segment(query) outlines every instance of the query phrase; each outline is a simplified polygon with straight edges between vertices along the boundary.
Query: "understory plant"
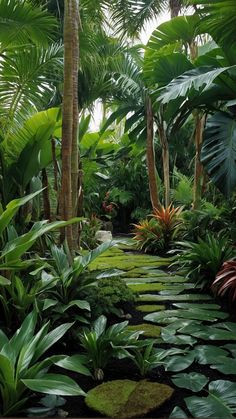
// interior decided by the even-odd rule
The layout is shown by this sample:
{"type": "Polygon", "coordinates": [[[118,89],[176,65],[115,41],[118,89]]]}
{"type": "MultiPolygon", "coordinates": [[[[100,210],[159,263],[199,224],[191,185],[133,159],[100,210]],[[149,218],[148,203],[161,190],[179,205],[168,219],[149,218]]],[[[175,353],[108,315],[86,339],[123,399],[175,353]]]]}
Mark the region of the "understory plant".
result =
{"type": "MultiPolygon", "coordinates": [[[[45,356],[45,354],[54,344],[60,340],[71,327],[73,323],[65,323],[49,332],[50,322],[47,322],[40,330],[36,331],[37,317],[36,311],[32,311],[25,319],[21,326],[10,339],[6,335],[1,329],[0,334],[0,374],[1,414],[4,416],[10,416],[22,409],[30,395],[30,390],[47,394],[79,396],[85,394],[75,381],[65,375],[48,373],[50,367],[54,364],[62,365],[66,368],[71,358],[64,355],[57,355],[45,356]]],[[[77,358],[75,370],[88,375],[89,373],[77,358]]]]}
{"type": "Polygon", "coordinates": [[[87,356],[92,369],[95,380],[103,380],[104,376],[104,370],[111,359],[116,358],[122,359],[123,358],[129,357],[128,349],[135,347],[137,340],[142,332],[138,331],[133,332],[127,329],[128,321],[126,321],[107,327],[107,318],[102,314],[94,323],[91,328],[83,328],[83,331],[79,335],[80,342],[87,356]]]}
{"type": "Polygon", "coordinates": [[[137,241],[137,248],[141,250],[155,252],[159,250],[165,250],[169,248],[171,244],[176,238],[180,236],[184,225],[182,217],[182,207],[178,207],[174,208],[171,204],[166,208],[162,207],[159,209],[156,208],[150,218],[142,221],[138,224],[134,224],[135,229],[134,232],[135,235],[133,239],[137,241]]]}
{"type": "Polygon", "coordinates": [[[84,254],[71,259],[66,246],[61,246],[61,247],[54,245],[51,248],[51,259],[45,268],[47,271],[47,275],[54,281],[53,285],[47,293],[47,299],[44,300],[43,310],[47,310],[48,316],[50,312],[53,316],[54,320],[58,320],[62,317],[68,316],[81,322],[88,323],[88,316],[90,316],[90,304],[84,297],[84,290],[89,289],[93,286],[96,280],[95,276],[88,271],[88,266],[100,255],[113,245],[111,241],[108,241],[103,243],[96,248],[84,254]]]}
{"type": "Polygon", "coordinates": [[[226,295],[231,303],[235,302],[236,300],[236,261],[234,260],[224,262],[219,272],[218,272],[214,281],[211,288],[214,293],[215,294],[222,297],[226,295]]]}
{"type": "Polygon", "coordinates": [[[224,261],[231,259],[235,254],[235,249],[230,241],[228,237],[220,235],[216,237],[211,233],[207,232],[205,239],[198,238],[198,242],[182,242],[178,244],[182,247],[177,251],[181,253],[176,256],[176,260],[174,264],[179,264],[182,270],[186,271],[188,277],[192,279],[201,288],[210,288],[212,283],[221,267],[224,261]]]}

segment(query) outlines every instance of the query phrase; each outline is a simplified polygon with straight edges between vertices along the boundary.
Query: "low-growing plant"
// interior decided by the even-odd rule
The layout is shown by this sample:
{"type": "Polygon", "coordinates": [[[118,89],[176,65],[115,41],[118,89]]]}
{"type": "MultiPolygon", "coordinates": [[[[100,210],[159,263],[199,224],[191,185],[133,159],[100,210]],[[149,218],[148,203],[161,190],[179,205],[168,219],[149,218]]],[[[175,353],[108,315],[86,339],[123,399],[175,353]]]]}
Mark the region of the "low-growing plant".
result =
{"type": "Polygon", "coordinates": [[[102,314],[94,323],[91,329],[85,327],[79,335],[80,342],[88,358],[93,371],[93,373],[95,380],[103,380],[104,376],[104,369],[112,358],[120,358],[118,359],[129,357],[128,349],[135,347],[137,339],[142,332],[138,331],[132,332],[127,330],[128,321],[126,321],[107,327],[107,318],[102,314]]]}
{"type": "Polygon", "coordinates": [[[154,252],[160,250],[168,249],[173,241],[180,235],[184,227],[183,220],[181,215],[182,211],[182,207],[175,208],[171,205],[166,208],[162,207],[159,209],[155,209],[154,213],[151,216],[150,220],[148,219],[142,221],[138,224],[134,224],[135,228],[134,234],[135,234],[134,238],[137,242],[137,248],[141,250],[154,252]]]}
{"type": "Polygon", "coordinates": [[[135,229],[134,232],[134,239],[136,242],[136,248],[143,251],[148,252],[155,252],[164,248],[164,241],[160,227],[154,218],[142,220],[139,224],[134,224],[135,229]]]}
{"type": "Polygon", "coordinates": [[[223,296],[227,295],[229,300],[231,303],[235,302],[236,298],[236,261],[234,260],[230,260],[232,261],[227,261],[223,263],[223,265],[220,270],[217,274],[211,288],[215,295],[223,296]]]}
{"type": "MultiPolygon", "coordinates": [[[[13,336],[9,339],[1,329],[0,334],[0,376],[1,412],[2,416],[8,416],[18,412],[24,406],[30,394],[29,390],[48,394],[65,395],[86,395],[75,381],[65,375],[48,373],[49,368],[54,364],[57,364],[66,367],[66,365],[71,364],[69,357],[62,355],[53,355],[44,357],[44,355],[54,344],[60,340],[71,327],[72,323],[63,324],[49,332],[49,327],[50,323],[48,322],[36,333],[37,315],[35,311],[27,316],[21,326],[13,336]]],[[[76,364],[74,369],[78,372],[90,374],[77,358],[77,364],[73,359],[72,364],[76,364]]]]}
{"type": "Polygon", "coordinates": [[[102,314],[109,314],[111,313],[120,316],[122,313],[122,309],[125,303],[133,303],[135,300],[135,294],[126,284],[121,278],[117,277],[105,277],[107,278],[102,278],[97,281],[97,286],[85,290],[85,298],[90,304],[92,316],[96,318],[102,314]]]}
{"type": "Polygon", "coordinates": [[[78,256],[71,260],[70,255],[69,255],[65,246],[60,247],[53,245],[51,248],[51,253],[52,259],[45,269],[47,268],[48,273],[46,274],[53,280],[54,278],[54,284],[47,293],[47,298],[44,302],[43,310],[49,310],[52,314],[55,321],[67,315],[74,320],[78,320],[85,323],[88,323],[88,314],[90,317],[90,307],[89,302],[84,299],[84,290],[91,287],[96,282],[96,278],[94,274],[88,272],[88,265],[92,262],[112,245],[112,242],[104,242],[95,249],[83,255],[78,256]]]}
{"type": "Polygon", "coordinates": [[[210,288],[211,285],[224,261],[228,260],[235,255],[235,250],[227,236],[220,236],[216,237],[212,234],[207,232],[205,239],[201,239],[199,238],[197,243],[191,242],[185,242],[179,243],[183,249],[178,249],[178,253],[180,253],[176,258],[176,262],[173,264],[180,264],[181,268],[187,271],[187,276],[193,280],[202,288],[210,288]]]}
{"type": "Polygon", "coordinates": [[[150,371],[160,365],[162,357],[160,355],[153,346],[155,342],[152,339],[151,341],[144,342],[146,341],[140,341],[138,346],[137,347],[130,350],[131,358],[134,363],[138,369],[141,376],[143,377],[147,376],[150,371]]]}

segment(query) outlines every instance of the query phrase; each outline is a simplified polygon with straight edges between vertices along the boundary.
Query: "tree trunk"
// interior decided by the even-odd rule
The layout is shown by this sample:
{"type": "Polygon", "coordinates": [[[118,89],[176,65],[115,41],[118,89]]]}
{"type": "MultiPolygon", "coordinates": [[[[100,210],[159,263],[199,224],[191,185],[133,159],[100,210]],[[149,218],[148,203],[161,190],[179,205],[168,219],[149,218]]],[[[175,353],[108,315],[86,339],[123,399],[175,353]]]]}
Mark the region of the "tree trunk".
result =
{"type": "Polygon", "coordinates": [[[56,155],[56,142],[54,138],[51,138],[52,152],[53,165],[54,183],[54,189],[57,193],[58,191],[58,167],[56,155]]]}
{"type": "Polygon", "coordinates": [[[42,184],[43,188],[46,188],[43,191],[43,199],[44,217],[45,219],[50,221],[51,219],[51,209],[49,195],[49,187],[48,178],[47,174],[46,169],[42,169],[42,184]]]}
{"type": "Polygon", "coordinates": [[[155,158],[154,143],[154,131],[153,126],[154,122],[152,108],[151,100],[152,99],[148,98],[147,103],[147,161],[148,175],[149,183],[150,197],[153,210],[161,207],[158,190],[156,172],[155,158]]]}
{"type": "Polygon", "coordinates": [[[171,12],[171,19],[178,16],[181,10],[182,2],[182,0],[169,0],[170,14],[171,12]]]}
{"type": "Polygon", "coordinates": [[[203,170],[200,158],[202,141],[205,118],[197,112],[196,116],[195,117],[195,148],[196,152],[195,157],[195,167],[194,180],[193,201],[193,209],[198,209],[200,205],[201,200],[202,182],[202,178],[203,170]]]}
{"type": "MultiPolygon", "coordinates": [[[[73,125],[73,90],[74,86],[73,79],[74,72],[73,49],[72,47],[74,38],[73,7],[73,0],[65,0],[64,5],[65,9],[64,14],[64,88],[63,93],[62,116],[62,178],[61,183],[60,206],[61,220],[69,220],[72,216],[72,193],[71,170],[71,157],[72,147],[73,125]]],[[[61,240],[66,239],[71,250],[73,249],[73,244],[72,227],[68,225],[61,234],[61,240]]]]}
{"type": "MultiPolygon", "coordinates": [[[[72,216],[76,217],[78,212],[79,186],[78,184],[79,180],[79,161],[80,159],[78,145],[78,75],[79,53],[79,13],[78,4],[77,0],[73,0],[73,41],[72,45],[73,55],[73,116],[72,139],[72,145],[71,168],[72,190],[72,216]]],[[[79,238],[79,232],[77,224],[74,224],[72,228],[73,236],[73,246],[75,250],[78,246],[79,238]]]]}
{"type": "Polygon", "coordinates": [[[163,173],[164,182],[165,200],[165,207],[167,208],[170,204],[170,174],[169,153],[169,146],[168,141],[165,130],[163,120],[161,120],[159,125],[158,128],[159,136],[161,144],[162,150],[163,173]]]}

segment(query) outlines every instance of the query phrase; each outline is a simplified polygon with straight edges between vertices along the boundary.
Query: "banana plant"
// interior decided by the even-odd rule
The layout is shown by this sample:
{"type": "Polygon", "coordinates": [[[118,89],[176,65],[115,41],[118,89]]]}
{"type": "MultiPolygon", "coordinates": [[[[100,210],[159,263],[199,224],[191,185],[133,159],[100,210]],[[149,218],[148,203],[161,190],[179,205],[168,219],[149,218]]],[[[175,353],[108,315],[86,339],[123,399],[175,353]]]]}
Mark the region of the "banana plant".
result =
{"type": "Polygon", "coordinates": [[[46,351],[62,338],[74,323],[65,323],[49,332],[50,321],[48,322],[38,331],[36,331],[37,315],[34,310],[25,319],[21,326],[10,339],[6,335],[1,329],[0,334],[0,389],[2,410],[1,413],[4,416],[10,416],[20,411],[30,396],[30,390],[47,394],[74,396],[84,396],[85,393],[75,381],[65,375],[48,373],[48,371],[53,364],[57,364],[83,374],[89,375],[89,371],[82,364],[81,360],[78,358],[71,358],[64,355],[57,355],[45,356],[46,351]]]}

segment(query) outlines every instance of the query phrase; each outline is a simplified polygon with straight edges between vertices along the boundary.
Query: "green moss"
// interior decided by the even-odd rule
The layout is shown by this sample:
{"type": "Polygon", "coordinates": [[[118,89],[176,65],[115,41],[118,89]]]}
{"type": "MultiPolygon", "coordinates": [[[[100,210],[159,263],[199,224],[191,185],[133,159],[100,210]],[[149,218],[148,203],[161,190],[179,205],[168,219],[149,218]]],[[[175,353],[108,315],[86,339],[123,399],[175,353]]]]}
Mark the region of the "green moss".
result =
{"type": "Polygon", "coordinates": [[[214,299],[210,296],[203,294],[193,294],[187,295],[189,294],[179,295],[158,295],[146,294],[145,294],[138,296],[136,301],[154,302],[159,301],[199,301],[208,300],[212,300],[214,299]]]}
{"type": "Polygon", "coordinates": [[[151,305],[142,305],[136,306],[136,310],[143,312],[152,312],[165,310],[165,305],[153,305],[149,304],[151,305]]]}
{"type": "Polygon", "coordinates": [[[128,330],[133,331],[141,331],[145,332],[142,335],[142,336],[150,338],[155,338],[159,337],[161,332],[161,327],[146,323],[143,323],[143,324],[128,326],[128,330]]]}
{"type": "Polygon", "coordinates": [[[166,289],[166,285],[165,284],[157,283],[151,283],[147,284],[143,283],[145,284],[128,284],[128,286],[132,291],[137,292],[145,292],[156,291],[160,291],[166,289]]]}
{"type": "Polygon", "coordinates": [[[172,396],[174,390],[169,386],[162,384],[150,382],[143,380],[137,382],[129,380],[117,380],[104,383],[89,391],[85,399],[86,404],[94,410],[108,417],[124,419],[125,418],[142,417],[149,412],[156,409],[172,396]]]}

